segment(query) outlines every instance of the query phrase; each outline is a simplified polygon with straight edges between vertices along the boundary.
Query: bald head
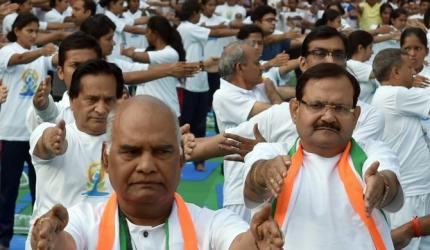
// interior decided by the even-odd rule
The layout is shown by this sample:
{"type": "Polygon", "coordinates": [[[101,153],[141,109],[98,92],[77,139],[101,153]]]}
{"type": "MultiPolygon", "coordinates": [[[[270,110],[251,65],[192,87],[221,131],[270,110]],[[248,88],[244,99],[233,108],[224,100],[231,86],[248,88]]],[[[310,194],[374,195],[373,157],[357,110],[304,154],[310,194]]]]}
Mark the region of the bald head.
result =
{"type": "MultiPolygon", "coordinates": [[[[139,95],[126,100],[114,110],[110,112],[107,121],[107,141],[109,146],[115,138],[115,132],[122,126],[128,126],[127,124],[133,127],[149,121],[153,127],[163,124],[176,130],[176,138],[180,146],[182,138],[179,129],[179,124],[175,112],[160,100],[152,96],[146,95],[139,95]]],[[[137,133],[140,131],[134,131],[137,133]]]]}

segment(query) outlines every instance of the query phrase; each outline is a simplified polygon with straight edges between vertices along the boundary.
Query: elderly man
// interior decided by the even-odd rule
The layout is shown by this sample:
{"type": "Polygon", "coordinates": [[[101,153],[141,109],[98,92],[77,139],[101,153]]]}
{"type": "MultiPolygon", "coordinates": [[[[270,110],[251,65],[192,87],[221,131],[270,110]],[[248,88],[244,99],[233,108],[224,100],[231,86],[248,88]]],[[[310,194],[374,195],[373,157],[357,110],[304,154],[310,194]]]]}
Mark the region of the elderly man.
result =
{"type": "MultiPolygon", "coordinates": [[[[376,55],[373,65],[373,70],[376,77],[382,86],[376,90],[374,99],[371,103],[384,112],[385,118],[385,126],[383,138],[399,156],[401,177],[400,182],[405,192],[405,204],[400,211],[390,216],[392,224],[392,228],[396,228],[418,216],[419,217],[430,214],[430,153],[421,124],[421,118],[429,118],[430,108],[430,99],[428,90],[419,88],[412,88],[414,80],[413,76],[415,73],[407,53],[399,49],[386,49],[376,55]]],[[[430,236],[412,240],[406,249],[430,249],[430,236]]]]}
{"type": "MultiPolygon", "coordinates": [[[[236,126],[268,108],[273,104],[282,102],[271,80],[267,79],[262,83],[258,51],[247,42],[242,41],[233,43],[225,48],[219,64],[220,72],[222,76],[220,89],[215,92],[213,100],[213,106],[220,132],[225,130],[236,126]]],[[[244,207],[241,193],[238,185],[243,175],[243,164],[239,162],[228,161],[224,161],[224,196],[223,205],[240,215],[247,221],[250,221],[251,217],[250,211],[244,207]]]]}
{"type": "Polygon", "coordinates": [[[54,204],[61,203],[69,207],[79,202],[85,197],[89,197],[93,200],[103,196],[107,196],[111,191],[107,176],[101,165],[101,157],[100,153],[105,136],[107,114],[116,105],[116,100],[122,96],[123,80],[121,70],[116,66],[101,60],[91,60],[77,67],[72,77],[69,94],[71,106],[76,122],[67,124],[62,120],[56,124],[50,123],[43,123],[35,129],[30,138],[30,152],[38,180],[36,184],[36,199],[33,212],[33,219],[37,218],[48,211],[54,204]]]}
{"type": "Polygon", "coordinates": [[[403,202],[403,193],[398,181],[399,171],[399,163],[394,153],[382,143],[370,140],[357,143],[351,136],[360,114],[360,108],[357,104],[360,88],[356,79],[342,67],[331,63],[322,63],[308,69],[299,80],[296,89],[296,99],[290,100],[290,112],[299,136],[295,143],[290,141],[275,144],[269,143],[258,144],[245,158],[245,177],[244,196],[248,206],[253,207],[267,199],[277,198],[273,204],[275,208],[274,217],[284,233],[284,249],[316,249],[320,248],[341,249],[393,249],[389,226],[381,209],[392,212],[399,210],[403,202]],[[291,155],[291,162],[279,155],[291,155]]]}
{"type": "Polygon", "coordinates": [[[179,183],[181,170],[184,160],[181,145],[181,137],[175,113],[159,100],[149,96],[140,96],[125,101],[116,112],[112,112],[108,119],[108,140],[103,149],[103,162],[115,192],[108,201],[97,204],[91,204],[85,201],[70,209],[68,213],[63,206],[57,206],[37,221],[32,233],[32,247],[39,249],[241,249],[254,249],[258,248],[273,249],[280,249],[282,245],[282,237],[273,220],[269,219],[270,207],[266,207],[262,213],[256,214],[252,222],[251,230],[247,230],[247,224],[228,210],[213,211],[185,203],[175,191],[179,183]]]}

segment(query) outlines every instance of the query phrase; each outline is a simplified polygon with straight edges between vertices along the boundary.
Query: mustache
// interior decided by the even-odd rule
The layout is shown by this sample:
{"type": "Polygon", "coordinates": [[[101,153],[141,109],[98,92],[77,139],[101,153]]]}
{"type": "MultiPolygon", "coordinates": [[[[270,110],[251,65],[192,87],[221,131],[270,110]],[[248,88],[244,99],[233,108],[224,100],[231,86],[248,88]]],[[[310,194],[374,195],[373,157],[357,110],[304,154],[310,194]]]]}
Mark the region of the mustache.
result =
{"type": "Polygon", "coordinates": [[[336,123],[332,122],[334,123],[321,122],[316,124],[315,123],[314,128],[315,130],[320,129],[331,129],[336,131],[340,131],[341,130],[340,126],[336,123]]]}

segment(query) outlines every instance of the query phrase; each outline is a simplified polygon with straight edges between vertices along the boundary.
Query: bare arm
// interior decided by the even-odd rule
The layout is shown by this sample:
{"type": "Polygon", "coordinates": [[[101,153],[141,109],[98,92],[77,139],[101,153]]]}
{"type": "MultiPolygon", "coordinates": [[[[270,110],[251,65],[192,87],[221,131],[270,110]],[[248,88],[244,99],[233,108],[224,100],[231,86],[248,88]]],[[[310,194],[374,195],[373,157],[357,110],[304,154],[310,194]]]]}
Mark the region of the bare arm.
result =
{"type": "Polygon", "coordinates": [[[391,231],[391,234],[393,242],[395,249],[402,249],[408,245],[412,238],[416,237],[420,237],[419,235],[415,235],[414,228],[414,222],[416,225],[417,229],[419,229],[421,236],[425,236],[430,235],[430,215],[426,215],[426,216],[418,218],[415,219],[415,221],[411,221],[391,231]]]}
{"type": "Polygon", "coordinates": [[[259,102],[255,102],[248,116],[248,120],[249,119],[254,116],[267,109],[271,107],[272,105],[267,103],[259,102]]]}
{"type": "Polygon", "coordinates": [[[277,91],[282,99],[283,100],[285,101],[290,100],[290,99],[295,97],[296,93],[295,87],[289,86],[279,86],[277,89],[277,91]]]}
{"type": "Polygon", "coordinates": [[[53,32],[45,33],[39,32],[36,39],[35,44],[40,45],[38,46],[43,45],[53,42],[64,40],[67,36],[71,34],[70,32],[60,31],[57,31],[53,32]]]}
{"type": "Polygon", "coordinates": [[[146,34],[146,29],[138,27],[138,26],[127,25],[124,27],[124,31],[130,33],[144,35],[146,34]]]}
{"type": "Polygon", "coordinates": [[[218,37],[222,37],[235,36],[238,32],[240,30],[236,29],[230,29],[221,28],[217,29],[211,29],[209,36],[218,37]]]}
{"type": "Polygon", "coordinates": [[[126,56],[130,58],[134,61],[136,61],[144,63],[149,63],[149,54],[146,52],[137,52],[136,53],[135,48],[121,48],[121,54],[126,56]]]}
{"type": "Polygon", "coordinates": [[[193,64],[189,64],[184,62],[180,62],[173,64],[168,64],[150,65],[149,69],[140,71],[128,72],[123,74],[125,82],[132,85],[157,79],[168,76],[171,76],[179,78],[190,77],[192,76],[199,70],[197,66],[193,64]]]}
{"type": "Polygon", "coordinates": [[[279,104],[283,102],[283,101],[281,98],[281,97],[277,91],[277,90],[273,82],[268,78],[267,78],[263,81],[266,93],[272,105],[273,104],[279,104]]]}
{"type": "Polygon", "coordinates": [[[67,29],[73,29],[75,28],[75,24],[70,22],[63,23],[51,22],[53,23],[48,23],[47,28],[48,30],[52,30],[67,29]]]}
{"type": "Polygon", "coordinates": [[[42,48],[22,53],[13,54],[9,60],[8,65],[9,66],[11,66],[21,64],[26,64],[31,62],[42,56],[47,56],[53,54],[56,50],[55,46],[52,44],[48,44],[42,48]]]}

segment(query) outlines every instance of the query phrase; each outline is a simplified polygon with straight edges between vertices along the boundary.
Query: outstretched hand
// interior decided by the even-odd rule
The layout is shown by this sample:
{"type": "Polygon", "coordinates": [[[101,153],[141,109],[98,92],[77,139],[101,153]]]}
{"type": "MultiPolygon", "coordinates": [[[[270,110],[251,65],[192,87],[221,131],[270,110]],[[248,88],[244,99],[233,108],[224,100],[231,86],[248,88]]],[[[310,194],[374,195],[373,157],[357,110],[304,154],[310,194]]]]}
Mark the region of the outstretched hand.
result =
{"type": "Polygon", "coordinates": [[[64,120],[60,120],[55,127],[47,128],[44,133],[44,144],[45,148],[49,151],[50,154],[57,155],[61,155],[65,153],[67,149],[66,131],[65,124],[64,120]]]}
{"type": "Polygon", "coordinates": [[[225,160],[235,161],[239,161],[243,162],[246,154],[253,150],[254,146],[259,143],[267,141],[261,134],[258,128],[258,124],[255,124],[253,128],[254,135],[255,139],[251,139],[245,138],[235,134],[228,133],[224,133],[225,139],[219,144],[219,148],[226,152],[226,154],[237,154],[239,155],[225,156],[225,160]]]}
{"type": "Polygon", "coordinates": [[[52,85],[51,84],[51,78],[48,74],[43,82],[40,83],[36,92],[34,96],[33,97],[33,103],[34,107],[38,110],[44,110],[48,107],[49,101],[49,93],[50,95],[52,85]]]}
{"type": "Polygon", "coordinates": [[[37,219],[33,227],[31,234],[31,243],[32,249],[43,250],[54,249],[57,238],[59,234],[63,231],[67,224],[69,219],[68,213],[65,207],[59,204],[57,204],[48,212],[37,219]]]}
{"type": "Polygon", "coordinates": [[[4,85],[3,84],[2,79],[0,79],[0,104],[6,102],[6,101],[8,94],[8,90],[6,86],[4,85]]]}
{"type": "Polygon", "coordinates": [[[376,161],[369,167],[365,173],[365,177],[364,178],[366,185],[364,197],[365,207],[365,211],[368,216],[370,216],[372,211],[375,207],[381,208],[382,204],[381,204],[383,199],[385,188],[384,180],[382,176],[378,171],[379,166],[379,162],[376,161]]]}
{"type": "Polygon", "coordinates": [[[271,211],[271,205],[267,203],[262,210],[256,213],[253,217],[251,221],[250,228],[251,232],[253,235],[258,248],[259,249],[271,249],[269,250],[278,249],[282,249],[284,244],[283,235],[277,223],[270,217],[271,211]]]}

